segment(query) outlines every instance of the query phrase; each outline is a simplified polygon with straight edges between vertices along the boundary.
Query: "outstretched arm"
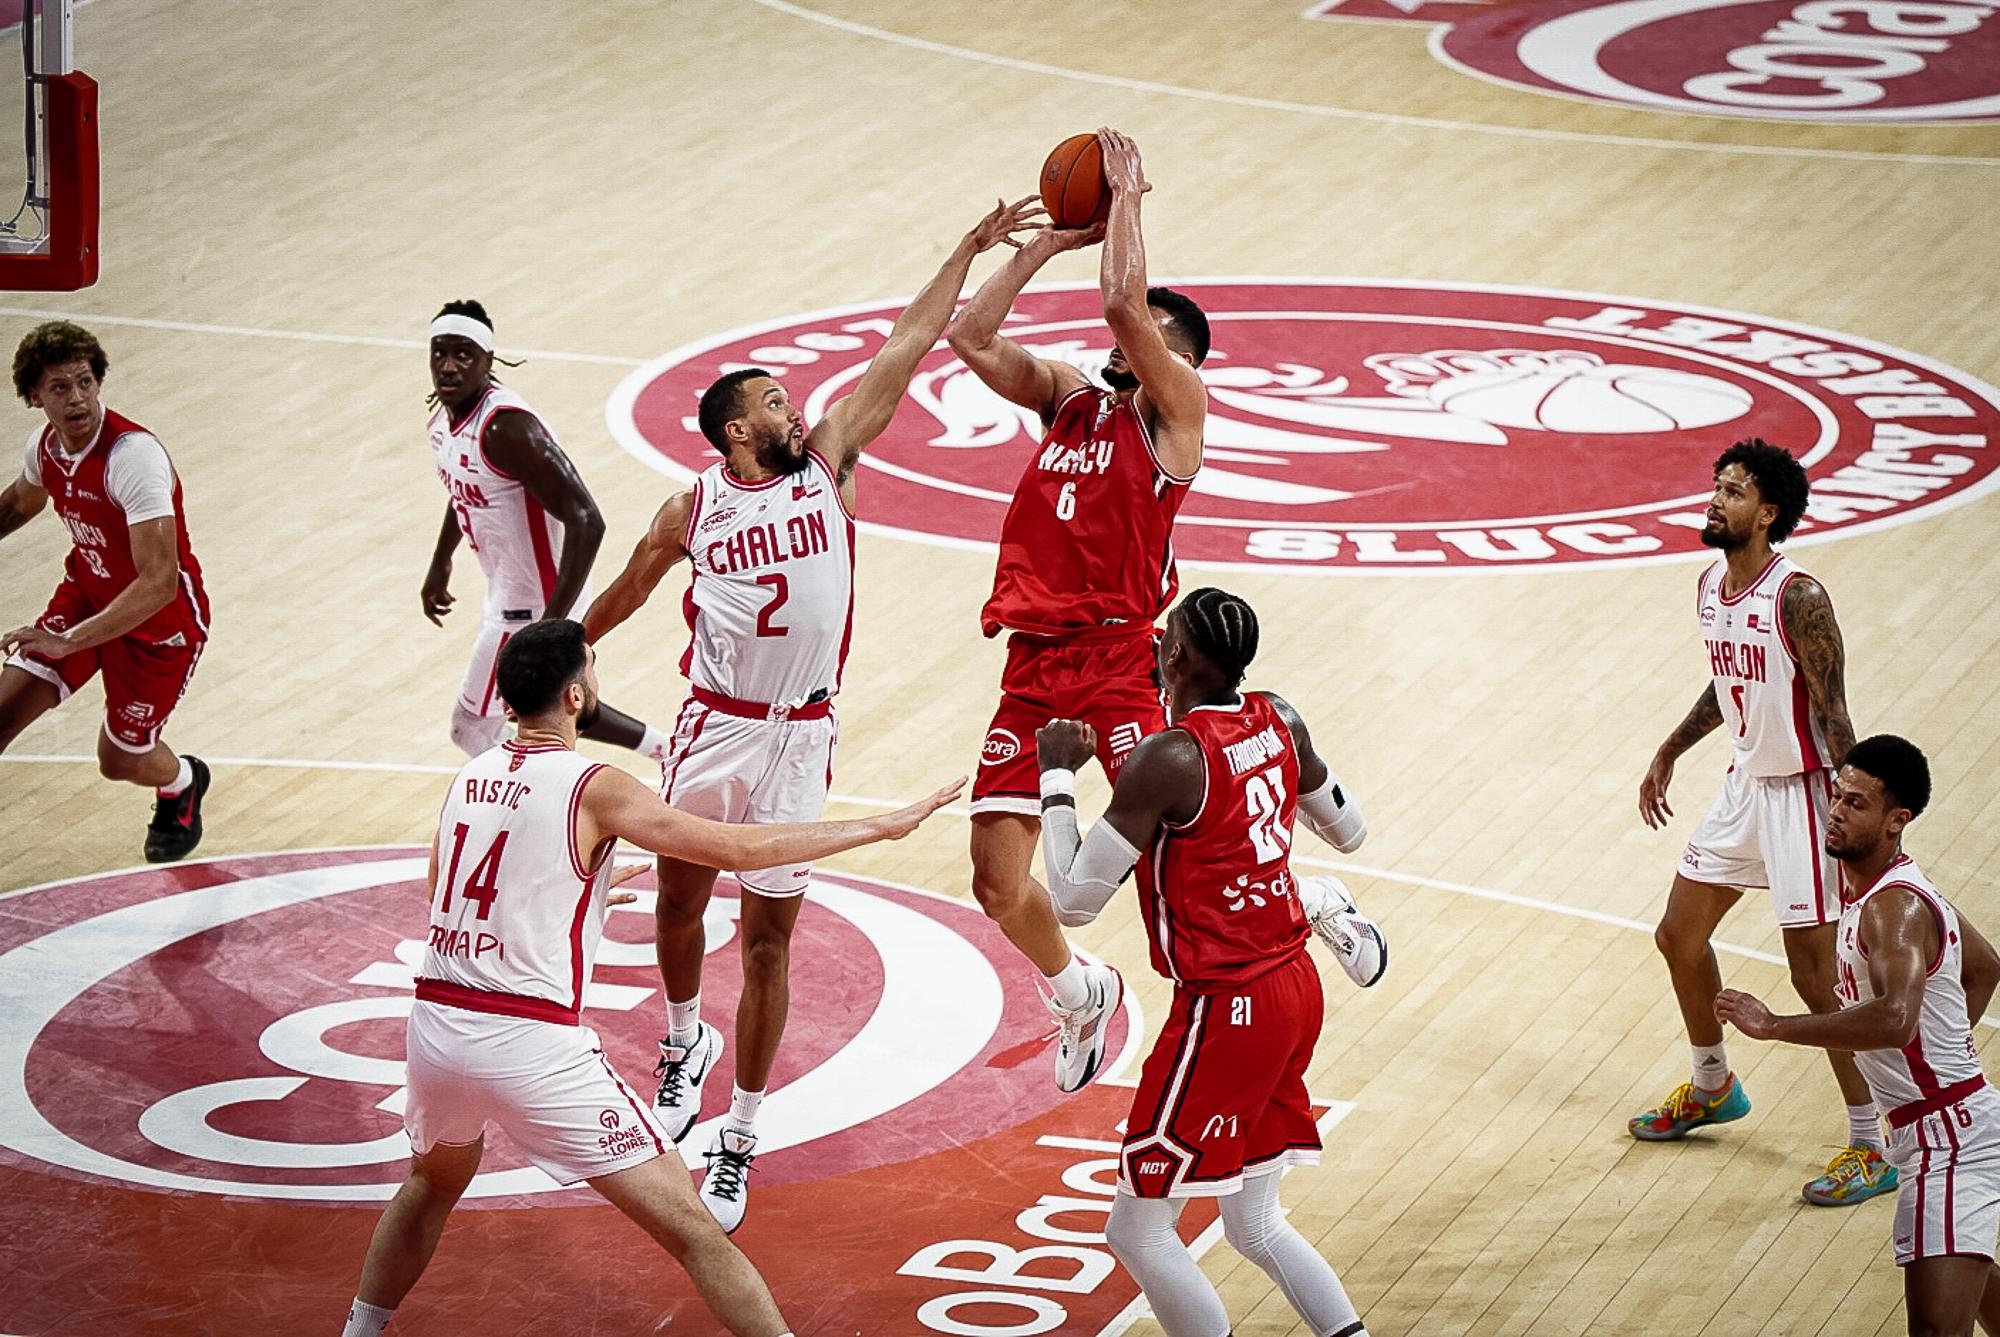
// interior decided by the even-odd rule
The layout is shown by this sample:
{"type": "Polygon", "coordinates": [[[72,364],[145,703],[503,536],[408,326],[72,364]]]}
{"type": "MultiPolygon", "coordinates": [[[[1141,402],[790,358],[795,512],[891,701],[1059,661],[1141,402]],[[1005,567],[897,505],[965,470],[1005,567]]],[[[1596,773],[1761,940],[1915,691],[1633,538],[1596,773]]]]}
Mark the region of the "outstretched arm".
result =
{"type": "Polygon", "coordinates": [[[935,811],[956,799],[964,788],[964,778],[899,811],[857,820],[765,825],[712,822],[674,809],[628,773],[608,766],[594,774],[585,787],[577,822],[578,848],[593,849],[607,837],[621,838],[656,854],[719,869],[744,870],[811,861],[863,845],[905,837],[935,811]]]}
{"type": "Polygon", "coordinates": [[[1139,850],[1149,843],[1163,821],[1189,818],[1200,797],[1202,765],[1198,747],[1184,730],[1168,729],[1144,739],[1121,766],[1109,807],[1085,840],[1079,838],[1074,796],[1074,772],[1095,754],[1095,735],[1090,726],[1074,720],[1054,720],[1037,733],[1037,750],[1042,772],[1043,843],[1050,899],[1058,921],[1067,926],[1087,925],[1099,915],[1136,864],[1139,850]]]}
{"type": "Polygon", "coordinates": [[[1030,229],[1040,210],[1031,195],[1010,205],[1002,201],[962,238],[937,273],[898,318],[883,348],[877,352],[853,392],[835,403],[810,434],[808,443],[834,465],[839,483],[847,485],[862,451],[886,429],[921,359],[930,352],[943,332],[975,256],[1002,243],[1018,248],[1017,235],[1030,229]]]}
{"type": "Polygon", "coordinates": [[[1362,813],[1351,794],[1316,752],[1304,721],[1287,702],[1273,693],[1260,693],[1288,725],[1299,761],[1298,817],[1321,839],[1342,853],[1352,853],[1362,845],[1367,833],[1362,813]]]}
{"type": "Polygon", "coordinates": [[[953,318],[945,334],[955,354],[990,388],[1011,402],[1037,412],[1045,424],[1051,419],[1057,402],[1087,382],[1081,372],[1067,363],[1038,359],[999,332],[1016,298],[1039,269],[1057,254],[1101,241],[1102,226],[1090,229],[1041,229],[982,284],[970,301],[953,318]]]}
{"type": "Polygon", "coordinates": [[[175,597],[179,581],[179,532],[175,516],[167,515],[128,526],[128,531],[136,573],[134,579],[97,612],[62,632],[49,631],[31,624],[0,635],[0,654],[33,652],[54,660],[119,639],[155,614],[175,597]]]}
{"type": "Polygon", "coordinates": [[[1676,760],[1697,742],[1722,724],[1723,718],[1712,679],[1684,719],[1659,747],[1641,784],[1640,810],[1647,825],[1655,829],[1663,827],[1673,814],[1666,797],[1676,760]]]}
{"type": "Polygon", "coordinates": [[[0,494],[0,537],[10,534],[21,527],[42,510],[48,498],[45,490],[29,482],[25,476],[18,476],[0,494]]]}
{"type": "Polygon", "coordinates": [[[1863,908],[1860,931],[1866,946],[1870,978],[1876,997],[1865,1003],[1826,1014],[1775,1015],[1753,996],[1724,989],[1715,1002],[1717,1019],[1732,1024],[1749,1037],[1842,1051],[1899,1049],[1909,1044],[1918,1029],[1928,968],[1939,950],[1939,923],[1919,895],[1892,887],[1873,896],[1863,908]]]}
{"type": "Polygon", "coordinates": [[[1780,610],[1780,633],[1798,660],[1806,680],[1814,719],[1818,724],[1829,751],[1828,765],[1838,769],[1855,740],[1845,698],[1843,642],[1829,595],[1812,577],[1800,576],[1785,583],[1780,610]]]}
{"type": "Polygon", "coordinates": [[[528,494],[565,527],[554,587],[547,599],[544,617],[566,617],[581,594],[604,535],[604,523],[591,495],[565,454],[539,421],[525,412],[500,412],[490,421],[480,447],[490,463],[522,483],[528,494]]]}
{"type": "Polygon", "coordinates": [[[685,543],[693,506],[693,492],[675,494],[662,505],[648,529],[634,549],[623,572],[594,601],[582,619],[587,639],[593,643],[632,615],[644,603],[670,568],[689,554],[685,543]]]}
{"type": "Polygon", "coordinates": [[[1206,410],[1206,391],[1195,368],[1168,344],[1149,308],[1147,271],[1141,225],[1141,200],[1150,185],[1145,181],[1137,145],[1116,130],[1098,130],[1111,203],[1101,261],[1101,290],[1106,320],[1150,408],[1155,445],[1167,470],[1180,477],[1190,477],[1200,466],[1202,429],[1206,410]]]}

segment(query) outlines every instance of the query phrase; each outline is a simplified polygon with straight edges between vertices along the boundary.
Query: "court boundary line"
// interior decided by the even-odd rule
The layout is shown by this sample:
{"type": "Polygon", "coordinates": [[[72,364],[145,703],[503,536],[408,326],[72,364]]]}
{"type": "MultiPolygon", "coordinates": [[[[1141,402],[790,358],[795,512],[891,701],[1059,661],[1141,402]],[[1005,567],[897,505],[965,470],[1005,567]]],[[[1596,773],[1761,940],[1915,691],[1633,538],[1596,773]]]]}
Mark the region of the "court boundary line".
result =
{"type": "Polygon", "coordinates": [[[748,0],[768,10],[844,32],[929,53],[1030,73],[1139,92],[1336,120],[1348,120],[1426,130],[1438,130],[1591,145],[1763,156],[1820,158],[1829,160],[1944,165],[2000,166],[2000,158],[1994,157],[1704,142],[1503,125],[1346,108],[1210,90],[1074,69],[952,45],[855,22],[782,0],[748,0]]]}
{"type": "MultiPolygon", "coordinates": [[[[1557,901],[1415,873],[1305,855],[1292,856],[1298,864],[1557,915],[1599,925],[1651,934],[1656,924],[1557,901]]],[[[247,758],[215,756],[203,759],[213,766],[237,766],[251,768],[316,769],[399,774],[453,775],[460,767],[425,763],[370,762],[289,758],[247,758]]],[[[79,754],[0,754],[0,764],[96,764],[96,757],[79,754]]],[[[1717,939],[1711,944],[1715,952],[1772,965],[1787,965],[1782,955],[1717,939]]],[[[906,801],[834,792],[827,801],[859,807],[893,810],[906,806],[906,801]]],[[[154,866],[155,864],[34,884],[40,889],[154,866]]],[[[970,807],[957,803],[938,810],[948,815],[970,818],[970,807]]],[[[2000,1028],[2000,1016],[1980,1017],[1979,1024],[2000,1028]]],[[[335,849],[367,849],[388,847],[364,844],[325,847],[335,849]]],[[[213,859],[246,857],[233,854],[208,856],[213,859]]],[[[18,893],[0,890],[0,900],[18,893]]]]}

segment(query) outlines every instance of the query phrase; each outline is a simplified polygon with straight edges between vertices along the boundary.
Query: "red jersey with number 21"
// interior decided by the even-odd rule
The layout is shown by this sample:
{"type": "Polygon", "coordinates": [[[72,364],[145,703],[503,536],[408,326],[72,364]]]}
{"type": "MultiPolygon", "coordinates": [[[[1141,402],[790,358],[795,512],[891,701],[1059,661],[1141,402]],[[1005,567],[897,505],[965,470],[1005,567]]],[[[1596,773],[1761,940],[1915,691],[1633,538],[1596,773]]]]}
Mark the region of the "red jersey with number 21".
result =
{"type": "Polygon", "coordinates": [[[1023,474],[1003,522],[994,588],[982,612],[982,634],[991,637],[1003,629],[1050,637],[1070,637],[1099,628],[1150,629],[1179,588],[1170,531],[1193,478],[1172,475],[1160,463],[1134,397],[1123,399],[1095,386],[1082,386],[1058,402],[1044,439],[1023,474]]]}
{"type": "Polygon", "coordinates": [[[1309,931],[1289,866],[1300,770],[1290,729],[1265,696],[1246,693],[1237,705],[1196,707],[1176,724],[1199,745],[1204,765],[1204,793],[1199,812],[1184,825],[1164,824],[1140,862],[1138,884],[1155,970],[1195,993],[1223,992],[1249,983],[1303,952],[1309,931]]]}

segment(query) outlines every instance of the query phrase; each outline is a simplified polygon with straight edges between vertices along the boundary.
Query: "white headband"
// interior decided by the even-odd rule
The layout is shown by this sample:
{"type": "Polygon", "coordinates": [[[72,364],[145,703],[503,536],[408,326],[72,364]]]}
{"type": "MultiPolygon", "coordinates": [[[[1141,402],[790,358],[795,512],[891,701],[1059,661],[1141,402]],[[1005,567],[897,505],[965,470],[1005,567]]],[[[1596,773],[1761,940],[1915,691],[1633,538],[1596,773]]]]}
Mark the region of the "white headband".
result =
{"type": "Polygon", "coordinates": [[[435,318],[429,328],[429,337],[433,339],[446,334],[466,338],[483,350],[489,352],[493,351],[493,331],[489,326],[472,317],[461,314],[444,314],[435,318]]]}

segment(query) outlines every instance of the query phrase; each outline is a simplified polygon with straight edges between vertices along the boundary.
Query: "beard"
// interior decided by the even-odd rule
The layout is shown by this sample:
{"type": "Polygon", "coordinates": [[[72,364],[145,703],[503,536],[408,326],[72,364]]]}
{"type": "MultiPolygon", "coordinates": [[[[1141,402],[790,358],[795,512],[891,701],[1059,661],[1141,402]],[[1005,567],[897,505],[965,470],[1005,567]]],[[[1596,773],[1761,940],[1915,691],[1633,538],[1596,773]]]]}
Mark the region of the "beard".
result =
{"type": "Polygon", "coordinates": [[[1129,392],[1139,388],[1141,380],[1127,367],[1121,370],[1107,366],[1102,373],[1102,379],[1109,388],[1117,392],[1129,392]]]}
{"type": "Polygon", "coordinates": [[[593,693],[585,701],[576,719],[576,727],[580,733],[598,724],[601,713],[599,698],[593,693]]]}
{"type": "Polygon", "coordinates": [[[1700,542],[1705,546],[1728,552],[1743,548],[1749,536],[1732,534],[1725,523],[1719,526],[1705,525],[1700,534],[1700,542]]]}
{"type": "Polygon", "coordinates": [[[796,474],[806,469],[809,461],[804,448],[803,438],[794,446],[790,433],[775,434],[758,443],[755,454],[759,466],[770,473],[782,475],[796,474]]]}

